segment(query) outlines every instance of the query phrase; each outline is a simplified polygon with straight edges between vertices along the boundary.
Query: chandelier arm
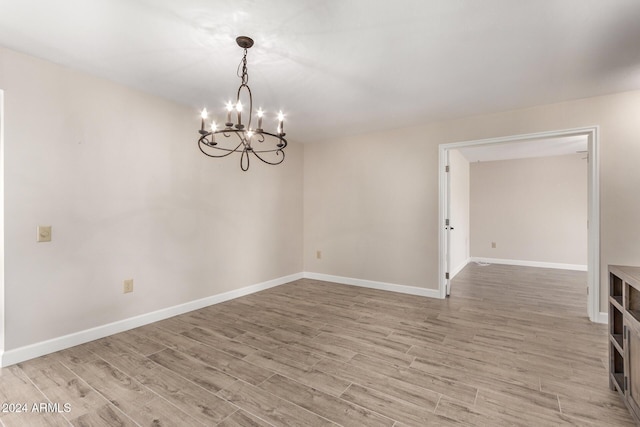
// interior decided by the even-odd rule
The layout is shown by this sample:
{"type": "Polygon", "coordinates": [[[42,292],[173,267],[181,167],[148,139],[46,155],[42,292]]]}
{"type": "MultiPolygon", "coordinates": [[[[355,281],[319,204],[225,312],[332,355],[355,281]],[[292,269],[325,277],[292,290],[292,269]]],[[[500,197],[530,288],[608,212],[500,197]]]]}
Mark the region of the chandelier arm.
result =
{"type": "Polygon", "coordinates": [[[202,137],[198,142],[198,146],[201,152],[207,156],[210,157],[216,158],[220,158],[228,156],[236,152],[240,152],[241,151],[237,149],[244,143],[240,142],[241,143],[233,149],[231,149],[219,147],[209,145],[205,142],[202,140],[206,137],[202,137]],[[202,145],[206,145],[207,147],[222,151],[227,151],[227,153],[225,154],[219,155],[215,155],[207,153],[202,147],[202,145]]]}
{"type": "Polygon", "coordinates": [[[244,142],[240,137],[240,141],[236,147],[232,150],[231,149],[219,148],[219,149],[228,151],[233,152],[240,152],[239,148],[242,147],[244,151],[244,142]]]}
{"type": "Polygon", "coordinates": [[[227,150],[229,151],[225,154],[219,155],[215,155],[205,152],[200,146],[200,151],[204,154],[209,157],[216,158],[221,158],[229,156],[231,154],[235,153],[236,151],[227,150]]]}
{"type": "Polygon", "coordinates": [[[267,149],[259,150],[261,149],[256,149],[252,147],[252,151],[253,151],[260,154],[268,153],[279,152],[283,151],[282,148],[267,149]]]}
{"type": "Polygon", "coordinates": [[[262,130],[261,134],[268,135],[275,138],[280,140],[284,143],[286,143],[286,139],[284,136],[287,134],[277,134],[262,130]]]}
{"type": "MultiPolygon", "coordinates": [[[[199,145],[205,145],[210,148],[222,151],[226,151],[229,153],[219,156],[211,155],[204,152],[201,146],[200,146],[200,150],[210,157],[225,157],[234,152],[242,152],[247,144],[246,140],[241,136],[243,132],[234,130],[230,132],[236,135],[240,141],[238,145],[233,149],[209,145],[206,138],[214,134],[223,134],[227,137],[232,136],[229,134],[227,135],[225,131],[214,132],[203,135],[198,141],[199,145]],[[239,150],[240,146],[244,148],[239,150]]],[[[260,153],[278,152],[282,152],[287,145],[287,141],[283,138],[279,138],[274,134],[263,132],[263,133],[278,139],[281,143],[282,147],[267,149],[261,149],[252,146],[252,151],[260,153]]],[[[261,139],[258,139],[259,144],[265,141],[264,137],[259,133],[261,139]]]]}
{"type": "MultiPolygon", "coordinates": [[[[220,155],[215,155],[208,153],[202,149],[202,144],[199,144],[199,148],[201,152],[205,155],[209,157],[216,158],[221,158],[226,157],[235,152],[237,151],[227,150],[223,150],[224,151],[228,151],[228,153],[220,155]]],[[[209,146],[207,147],[214,148],[221,150],[223,149],[221,149],[214,147],[209,146]]]]}
{"type": "Polygon", "coordinates": [[[219,130],[214,132],[210,132],[206,133],[203,137],[206,137],[212,135],[217,135],[221,134],[228,138],[229,136],[230,138],[231,134],[236,134],[239,138],[243,138],[239,135],[245,133],[244,129],[239,129],[241,130],[235,129],[222,129],[224,130],[219,130]]]}
{"type": "Polygon", "coordinates": [[[241,154],[240,163],[241,169],[246,172],[249,168],[250,164],[250,158],[247,150],[245,146],[245,148],[241,154]]]}
{"type": "Polygon", "coordinates": [[[284,150],[283,152],[281,149],[277,150],[276,151],[277,156],[278,155],[282,154],[282,158],[279,161],[275,162],[271,162],[264,159],[254,151],[252,151],[255,156],[260,160],[265,163],[271,165],[278,165],[282,163],[284,161],[285,155],[284,150]]]}
{"type": "Polygon", "coordinates": [[[240,143],[236,148],[232,150],[227,148],[214,146],[210,145],[207,140],[207,137],[212,136],[216,134],[224,134],[225,137],[231,137],[223,131],[218,131],[216,132],[210,132],[203,135],[199,138],[198,143],[206,145],[210,147],[210,148],[214,148],[219,150],[226,151],[238,152],[237,148],[241,145],[244,141],[237,131],[232,131],[239,137],[240,143]]]}
{"type": "Polygon", "coordinates": [[[236,147],[235,151],[239,152],[241,151],[237,148],[243,146],[242,151],[244,153],[249,148],[251,147],[250,142],[246,137],[246,133],[244,131],[240,132],[241,131],[236,131],[235,133],[238,138],[240,142],[238,146],[236,147]]]}
{"type": "MultiPolygon", "coordinates": [[[[285,134],[281,134],[284,136],[281,136],[277,134],[270,133],[270,132],[263,131],[259,134],[262,135],[268,135],[277,139],[278,139],[283,146],[282,147],[278,147],[278,149],[284,149],[288,145],[287,141],[284,137],[285,134]]],[[[264,136],[263,139],[264,141],[264,136]]]]}

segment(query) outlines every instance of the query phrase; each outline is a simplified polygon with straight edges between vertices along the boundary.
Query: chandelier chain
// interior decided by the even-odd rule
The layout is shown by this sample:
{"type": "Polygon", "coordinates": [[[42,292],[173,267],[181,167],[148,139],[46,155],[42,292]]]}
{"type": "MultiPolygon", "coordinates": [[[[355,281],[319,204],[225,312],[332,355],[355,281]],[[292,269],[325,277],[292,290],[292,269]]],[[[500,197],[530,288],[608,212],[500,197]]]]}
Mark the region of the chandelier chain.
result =
{"type": "Polygon", "coordinates": [[[238,66],[237,76],[241,78],[242,85],[247,85],[248,81],[247,59],[247,55],[248,51],[245,47],[244,52],[244,54],[240,64],[238,66]]]}

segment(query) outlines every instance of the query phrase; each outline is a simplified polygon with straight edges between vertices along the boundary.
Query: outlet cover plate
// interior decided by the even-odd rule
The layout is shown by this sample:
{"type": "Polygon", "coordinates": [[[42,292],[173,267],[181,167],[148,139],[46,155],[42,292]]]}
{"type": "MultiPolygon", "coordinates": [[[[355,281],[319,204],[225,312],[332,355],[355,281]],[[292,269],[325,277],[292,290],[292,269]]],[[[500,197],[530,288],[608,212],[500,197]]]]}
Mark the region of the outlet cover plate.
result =
{"type": "Polygon", "coordinates": [[[128,293],[133,292],[133,279],[128,279],[123,281],[123,293],[128,293]]]}
{"type": "Polygon", "coordinates": [[[38,226],[37,229],[37,242],[51,242],[52,228],[51,226],[38,226]]]}

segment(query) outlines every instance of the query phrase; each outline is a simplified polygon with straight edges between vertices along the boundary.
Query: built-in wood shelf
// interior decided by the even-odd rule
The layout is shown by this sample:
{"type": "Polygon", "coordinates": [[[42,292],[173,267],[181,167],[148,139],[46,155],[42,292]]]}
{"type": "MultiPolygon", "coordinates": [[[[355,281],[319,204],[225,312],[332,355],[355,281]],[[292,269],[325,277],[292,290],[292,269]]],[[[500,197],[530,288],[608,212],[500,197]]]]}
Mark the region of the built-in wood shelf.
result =
{"type": "Polygon", "coordinates": [[[624,373],[612,373],[611,375],[612,379],[615,383],[615,384],[619,390],[620,389],[624,388],[624,373]]]}
{"type": "Polygon", "coordinates": [[[621,312],[623,309],[623,301],[622,296],[617,296],[613,297],[614,296],[610,297],[610,302],[615,305],[621,312]]]}
{"type": "Polygon", "coordinates": [[[640,425],[640,267],[609,265],[609,335],[610,339],[609,356],[610,388],[618,391],[636,422],[640,425]]]}
{"type": "Polygon", "coordinates": [[[632,316],[633,316],[635,320],[640,322],[640,310],[628,310],[628,313],[632,316]]]}
{"type": "Polygon", "coordinates": [[[624,350],[623,349],[623,341],[624,339],[622,334],[613,334],[611,336],[613,344],[618,346],[618,352],[622,354],[624,350]]]}

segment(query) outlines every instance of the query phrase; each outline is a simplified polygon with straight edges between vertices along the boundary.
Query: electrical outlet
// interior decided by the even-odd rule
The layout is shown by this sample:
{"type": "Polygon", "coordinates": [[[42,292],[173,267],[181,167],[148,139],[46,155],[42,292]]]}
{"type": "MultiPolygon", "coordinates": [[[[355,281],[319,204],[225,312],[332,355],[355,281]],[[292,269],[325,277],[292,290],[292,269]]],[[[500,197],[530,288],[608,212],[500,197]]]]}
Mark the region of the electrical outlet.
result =
{"type": "Polygon", "coordinates": [[[133,279],[128,279],[123,281],[123,293],[128,293],[133,292],[133,279]]]}
{"type": "Polygon", "coordinates": [[[316,257],[317,259],[321,259],[322,257],[322,251],[318,250],[316,252],[316,257]]]}
{"type": "Polygon", "coordinates": [[[51,242],[52,228],[51,226],[38,226],[37,229],[37,242],[51,242]]]}
{"type": "Polygon", "coordinates": [[[491,248],[496,248],[496,242],[492,242],[491,244],[491,248]]]}

